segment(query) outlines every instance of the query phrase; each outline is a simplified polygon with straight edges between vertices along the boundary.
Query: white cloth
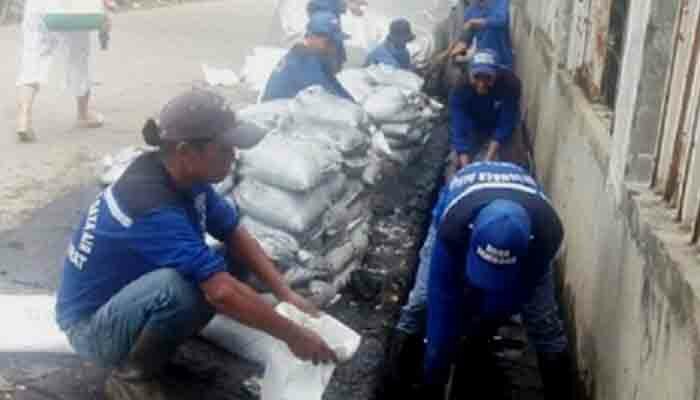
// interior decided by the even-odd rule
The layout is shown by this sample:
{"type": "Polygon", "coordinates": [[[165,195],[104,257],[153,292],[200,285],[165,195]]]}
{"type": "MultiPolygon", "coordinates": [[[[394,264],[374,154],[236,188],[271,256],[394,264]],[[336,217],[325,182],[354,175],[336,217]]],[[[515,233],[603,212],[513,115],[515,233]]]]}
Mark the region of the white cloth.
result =
{"type": "Polygon", "coordinates": [[[27,0],[22,26],[22,46],[20,66],[20,70],[17,80],[17,86],[48,83],[50,70],[54,57],[60,54],[65,58],[65,76],[64,80],[65,88],[76,97],[85,95],[89,92],[91,83],[89,61],[91,42],[91,33],[87,31],[67,32],[54,32],[48,31],[43,19],[46,10],[51,7],[51,0],[27,0]]]}

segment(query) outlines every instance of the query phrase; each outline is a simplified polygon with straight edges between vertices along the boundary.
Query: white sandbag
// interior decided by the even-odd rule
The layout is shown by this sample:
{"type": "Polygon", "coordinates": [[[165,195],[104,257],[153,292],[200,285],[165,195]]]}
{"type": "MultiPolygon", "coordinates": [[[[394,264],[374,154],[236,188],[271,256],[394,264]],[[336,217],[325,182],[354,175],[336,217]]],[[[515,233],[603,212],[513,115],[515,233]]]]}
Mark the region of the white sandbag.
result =
{"type": "Polygon", "coordinates": [[[336,77],[343,86],[353,97],[358,103],[363,103],[366,98],[373,90],[376,83],[367,72],[365,69],[354,68],[352,69],[346,69],[341,71],[336,77]]]}
{"type": "Polygon", "coordinates": [[[330,250],[325,256],[333,275],[335,275],[344,270],[347,265],[352,261],[357,259],[360,260],[364,258],[369,247],[369,223],[365,222],[355,227],[355,228],[350,234],[349,240],[340,246],[330,250]]]}
{"type": "Polygon", "coordinates": [[[367,72],[378,85],[383,85],[397,87],[408,91],[414,93],[420,92],[424,84],[424,79],[415,73],[383,64],[378,64],[367,67],[367,72]]]}
{"type": "Polygon", "coordinates": [[[270,134],[251,150],[241,151],[239,172],[241,176],[254,179],[267,184],[288,190],[300,192],[309,190],[318,186],[325,178],[336,173],[340,170],[342,157],[338,152],[311,141],[303,141],[279,134],[270,134]]]}
{"type": "Polygon", "coordinates": [[[348,157],[343,160],[344,171],[349,178],[357,178],[361,179],[363,173],[370,163],[369,157],[365,154],[358,157],[348,157]]]}
{"type": "Polygon", "coordinates": [[[6,294],[0,295],[0,313],[3,319],[2,335],[0,335],[0,353],[59,353],[70,354],[75,353],[65,336],[56,323],[55,309],[56,299],[53,295],[35,294],[6,294]]]}
{"type": "Polygon", "coordinates": [[[297,257],[300,250],[299,244],[293,236],[283,231],[268,226],[245,215],[241,220],[241,225],[258,241],[265,252],[273,261],[285,264],[290,264],[299,261],[297,257]]]}
{"type": "MultiPolygon", "coordinates": [[[[336,367],[334,363],[314,365],[310,362],[301,361],[293,355],[285,343],[275,340],[270,347],[268,360],[263,381],[261,400],[321,400],[326,387],[336,367]]],[[[329,345],[341,362],[347,362],[353,357],[360,345],[361,337],[354,331],[328,315],[323,314],[318,318],[314,318],[300,311],[290,304],[282,303],[276,307],[276,311],[287,318],[315,332],[329,345]]]]}
{"type": "Polygon", "coordinates": [[[284,273],[283,277],[285,281],[289,286],[294,288],[303,286],[311,281],[319,279],[328,279],[332,274],[331,268],[309,268],[305,266],[297,266],[289,269],[284,273]]]}
{"type": "Polygon", "coordinates": [[[392,136],[388,134],[386,136],[387,142],[392,149],[393,150],[399,149],[403,149],[424,144],[426,140],[427,132],[420,128],[414,128],[403,136],[395,135],[392,136]]]}
{"type": "Polygon", "coordinates": [[[258,364],[265,365],[269,357],[269,351],[275,339],[271,336],[261,331],[248,327],[225,315],[217,314],[200,333],[202,337],[228,351],[245,359],[258,364]]]}
{"type": "Polygon", "coordinates": [[[253,89],[259,92],[263,92],[266,84],[271,74],[279,63],[281,59],[285,56],[288,50],[283,48],[262,46],[253,48],[253,54],[245,57],[244,65],[240,74],[241,80],[249,85],[253,89]]]}
{"type": "Polygon", "coordinates": [[[349,126],[357,128],[362,128],[367,126],[369,122],[368,117],[362,107],[346,99],[333,95],[321,87],[315,85],[303,90],[292,100],[291,104],[292,116],[296,121],[305,122],[323,122],[349,126]]]}
{"type": "Polygon", "coordinates": [[[421,116],[412,102],[402,89],[392,86],[382,86],[376,88],[371,94],[367,96],[362,106],[373,121],[380,123],[406,123],[418,120],[421,116]]]}
{"type": "Polygon", "coordinates": [[[294,138],[298,138],[323,144],[330,147],[344,155],[351,154],[365,153],[370,141],[370,137],[364,132],[352,126],[333,124],[318,121],[313,123],[300,123],[291,125],[279,131],[280,135],[288,136],[294,138]]]}
{"type": "Polygon", "coordinates": [[[386,123],[381,125],[381,130],[385,134],[387,138],[392,137],[403,137],[409,133],[414,127],[414,125],[409,123],[386,123]]]}
{"type": "Polygon", "coordinates": [[[234,191],[234,196],[242,212],[270,226],[278,228],[294,234],[301,234],[310,230],[313,224],[317,222],[323,213],[342,193],[346,179],[342,173],[335,176],[312,190],[305,192],[292,192],[268,185],[252,179],[244,179],[234,191]]]}
{"type": "Polygon", "coordinates": [[[263,103],[250,105],[237,111],[237,117],[242,120],[250,122],[267,129],[271,131],[279,127],[290,115],[290,100],[286,99],[279,99],[263,103]]]}

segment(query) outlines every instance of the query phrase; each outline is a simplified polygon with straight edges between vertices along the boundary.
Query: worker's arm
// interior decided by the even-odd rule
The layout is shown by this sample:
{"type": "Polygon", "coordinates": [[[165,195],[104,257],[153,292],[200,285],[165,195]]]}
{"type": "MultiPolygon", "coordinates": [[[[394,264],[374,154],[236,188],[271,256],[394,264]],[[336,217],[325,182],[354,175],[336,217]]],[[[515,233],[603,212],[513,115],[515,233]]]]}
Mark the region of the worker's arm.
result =
{"type": "Polygon", "coordinates": [[[243,227],[240,226],[232,232],[227,242],[228,250],[233,259],[250,268],[263,283],[266,284],[279,300],[295,305],[299,309],[312,315],[318,315],[319,311],[315,306],[296,293],[288,286],[270,258],[266,254],[256,239],[243,227]]]}
{"type": "Polygon", "coordinates": [[[320,362],[337,361],[336,355],[318,335],[280,315],[251,288],[237,280],[227,272],[218,272],[199,284],[207,300],[213,305],[217,312],[229,316],[245,325],[265,332],[287,344],[292,352],[300,359],[313,361],[315,364],[320,362]]]}
{"type": "Polygon", "coordinates": [[[450,127],[449,132],[451,149],[455,151],[459,158],[463,159],[473,152],[474,143],[474,122],[468,112],[468,98],[469,94],[467,90],[463,88],[455,90],[450,96],[449,103],[450,127]]]}

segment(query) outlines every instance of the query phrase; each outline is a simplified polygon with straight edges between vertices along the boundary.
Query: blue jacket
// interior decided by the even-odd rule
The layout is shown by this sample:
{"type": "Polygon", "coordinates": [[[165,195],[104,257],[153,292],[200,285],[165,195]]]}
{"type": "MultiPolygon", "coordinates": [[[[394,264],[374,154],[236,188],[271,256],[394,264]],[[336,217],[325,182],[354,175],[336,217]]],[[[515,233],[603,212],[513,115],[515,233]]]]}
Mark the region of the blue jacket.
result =
{"type": "Polygon", "coordinates": [[[365,67],[377,64],[382,64],[391,66],[399,69],[412,70],[414,69],[411,63],[410,54],[406,46],[398,46],[390,41],[386,40],[374,49],[368,56],[365,62],[365,67]]]}
{"type": "Polygon", "coordinates": [[[450,96],[449,101],[450,129],[450,142],[452,149],[461,154],[475,155],[487,140],[492,139],[504,144],[510,140],[520,118],[521,81],[512,72],[504,69],[488,94],[483,96],[477,94],[470,84],[464,85],[454,90],[450,96]]]}
{"type": "Polygon", "coordinates": [[[427,343],[425,362],[425,377],[428,383],[443,383],[446,379],[452,356],[457,350],[460,337],[470,334],[478,325],[475,320],[488,320],[506,317],[518,312],[532,294],[538,280],[550,270],[552,262],[563,240],[563,229],[559,217],[540,187],[525,170],[513,164],[496,162],[472,163],[457,173],[443,189],[433,212],[433,221],[437,234],[431,260],[428,288],[428,310],[427,343]],[[489,293],[471,288],[465,273],[466,261],[470,240],[470,225],[480,210],[495,199],[506,199],[518,202],[528,211],[532,222],[533,239],[519,288],[507,293],[489,293]]]}
{"type": "MultiPolygon", "coordinates": [[[[510,0],[489,0],[486,6],[482,7],[477,4],[472,5],[465,10],[464,20],[465,22],[471,19],[482,18],[486,18],[486,26],[481,30],[474,32],[474,37],[476,37],[478,49],[491,49],[497,52],[503,65],[512,68],[514,63],[513,49],[510,34],[510,0]]],[[[461,38],[470,44],[472,35],[465,35],[461,38]]]]}
{"type": "Polygon", "coordinates": [[[208,185],[198,185],[184,192],[176,189],[157,154],[149,153],[135,160],[120,179],[98,196],[87,212],[69,245],[63,269],[62,282],[58,292],[56,309],[58,325],[65,330],[77,322],[90,316],[123,288],[147,273],[163,268],[172,268],[181,273],[184,278],[196,284],[205,281],[215,273],[227,270],[227,264],[222,255],[209,248],[205,243],[204,234],[208,233],[222,241],[227,241],[239,224],[239,215],[234,205],[224,200],[208,185]]]}
{"type": "Polygon", "coordinates": [[[290,50],[270,76],[262,97],[262,101],[268,101],[278,99],[287,99],[295,97],[301,91],[313,85],[319,85],[332,94],[353,101],[352,97],[337,79],[330,66],[326,56],[320,54],[301,45],[297,45],[290,50]]]}

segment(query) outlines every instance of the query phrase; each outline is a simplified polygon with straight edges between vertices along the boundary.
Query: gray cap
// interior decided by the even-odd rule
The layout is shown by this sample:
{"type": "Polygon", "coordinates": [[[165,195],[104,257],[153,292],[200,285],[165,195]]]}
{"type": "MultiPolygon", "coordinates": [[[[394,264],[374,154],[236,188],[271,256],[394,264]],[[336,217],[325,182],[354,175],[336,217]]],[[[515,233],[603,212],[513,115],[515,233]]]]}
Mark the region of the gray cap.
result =
{"type": "Polygon", "coordinates": [[[217,93],[203,89],[193,89],[176,97],[166,104],[159,116],[158,125],[160,129],[159,135],[160,141],[167,142],[194,141],[216,141],[226,145],[244,149],[253,147],[265,137],[266,132],[255,125],[238,121],[234,112],[225,98],[217,93]]]}

